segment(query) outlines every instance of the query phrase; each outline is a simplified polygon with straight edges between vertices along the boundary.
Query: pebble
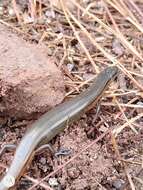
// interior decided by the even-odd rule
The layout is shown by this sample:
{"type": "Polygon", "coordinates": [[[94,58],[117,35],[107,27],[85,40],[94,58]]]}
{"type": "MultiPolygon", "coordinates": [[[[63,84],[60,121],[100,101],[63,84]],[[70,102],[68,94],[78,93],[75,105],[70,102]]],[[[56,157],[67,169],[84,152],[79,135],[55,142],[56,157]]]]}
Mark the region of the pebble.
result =
{"type": "Polygon", "coordinates": [[[23,14],[24,23],[27,24],[35,22],[34,21],[34,19],[27,14],[23,14]]]}
{"type": "Polygon", "coordinates": [[[15,12],[13,8],[9,7],[8,10],[8,14],[13,17],[16,16],[15,12]]]}
{"type": "Polygon", "coordinates": [[[114,184],[112,184],[115,189],[116,187],[116,190],[120,190],[122,186],[124,183],[125,182],[121,179],[117,179],[112,183],[114,184]]]}
{"type": "Polygon", "coordinates": [[[50,178],[49,180],[49,184],[51,187],[55,187],[59,186],[59,182],[58,182],[57,178],[50,178]]]}
{"type": "Polygon", "coordinates": [[[51,10],[47,10],[45,13],[45,16],[49,18],[55,18],[56,16],[55,17],[55,12],[51,10]]]}
{"type": "Polygon", "coordinates": [[[68,71],[71,72],[73,69],[75,65],[71,63],[68,63],[67,66],[68,71]]]}

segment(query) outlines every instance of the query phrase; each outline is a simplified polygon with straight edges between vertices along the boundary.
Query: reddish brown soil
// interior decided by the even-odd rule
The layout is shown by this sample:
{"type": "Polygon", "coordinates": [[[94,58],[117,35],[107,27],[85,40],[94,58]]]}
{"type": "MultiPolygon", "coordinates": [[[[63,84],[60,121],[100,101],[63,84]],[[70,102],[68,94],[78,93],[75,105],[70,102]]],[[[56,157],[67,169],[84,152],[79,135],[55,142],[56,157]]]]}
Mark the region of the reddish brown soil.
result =
{"type": "MultiPolygon", "coordinates": [[[[67,149],[71,150],[71,154],[67,156],[60,156],[56,159],[48,150],[36,155],[26,172],[15,187],[16,190],[28,190],[33,184],[32,179],[40,180],[44,177],[54,173],[51,177],[45,180],[45,184],[49,186],[52,190],[133,190],[128,179],[130,177],[136,190],[143,190],[143,170],[142,165],[143,161],[143,118],[141,117],[131,124],[136,129],[137,133],[133,132],[130,127],[126,127],[117,135],[115,144],[113,136],[110,133],[74,159],[67,165],[57,172],[56,169],[74,156],[95,140],[109,128],[117,129],[127,122],[124,116],[130,120],[142,113],[143,108],[137,108],[137,106],[142,105],[143,97],[141,88],[122,71],[116,81],[112,83],[101,102],[100,111],[96,118],[97,107],[88,112],[81,117],[79,121],[68,127],[68,121],[65,131],[61,133],[50,142],[56,152],[61,149],[67,149]],[[122,106],[123,115],[114,100],[113,96],[114,92],[116,95],[116,100],[124,105],[130,102],[132,107],[122,106]]],[[[46,45],[48,55],[55,59],[62,72],[62,76],[64,76],[67,94],[68,92],[72,97],[80,92],[77,89],[82,82],[96,75],[96,73],[92,65],[76,37],[62,11],[45,4],[43,6],[42,17],[34,22],[30,23],[26,23],[23,28],[19,25],[15,15],[13,16],[9,15],[8,9],[5,5],[4,13],[1,17],[4,21],[14,29],[19,29],[19,39],[23,38],[29,41],[33,41],[35,46],[39,41],[46,45]],[[42,38],[45,33],[46,31],[46,36],[42,38]]],[[[138,83],[143,84],[143,65],[141,60],[139,60],[133,52],[123,46],[122,42],[98,23],[76,8],[77,9],[71,10],[80,23],[84,26],[98,43],[106,51],[117,58],[126,69],[130,71],[133,76],[138,83]]],[[[117,25],[120,31],[129,42],[142,54],[142,35],[140,31],[114,8],[107,3],[107,6],[117,25]]],[[[20,121],[10,117],[4,121],[0,128],[0,146],[4,143],[13,143],[18,144],[30,124],[26,124],[22,117],[20,121]]],[[[89,52],[93,60],[100,70],[112,63],[91,42],[84,33],[82,34],[81,29],[72,21],[78,33],[89,52]]],[[[103,4],[103,1],[97,0],[94,5],[92,1],[82,1],[81,5],[86,8],[88,7],[90,12],[96,16],[111,28],[114,29],[116,28],[103,4]]],[[[0,159],[0,176],[4,175],[4,165],[9,166],[14,154],[7,151],[0,159]]],[[[141,24],[143,19],[142,15],[138,14],[134,14],[136,12],[132,5],[130,10],[141,24]]],[[[135,1],[141,10],[143,10],[143,5],[140,1],[135,1]]],[[[48,187],[44,188],[40,185],[34,188],[35,190],[44,189],[48,189],[48,187]]],[[[28,1],[23,0],[21,7],[25,1],[25,8],[28,1]]],[[[25,14],[29,15],[26,7],[25,14]]],[[[8,0],[7,6],[12,4],[8,0]]],[[[131,1],[126,1],[129,5],[131,1]]],[[[38,99],[37,104],[41,101],[38,99]]],[[[12,36],[13,31],[10,30],[12,36]]],[[[52,92],[57,94],[57,91],[52,92]]],[[[33,123],[32,119],[30,122],[33,123]]]]}

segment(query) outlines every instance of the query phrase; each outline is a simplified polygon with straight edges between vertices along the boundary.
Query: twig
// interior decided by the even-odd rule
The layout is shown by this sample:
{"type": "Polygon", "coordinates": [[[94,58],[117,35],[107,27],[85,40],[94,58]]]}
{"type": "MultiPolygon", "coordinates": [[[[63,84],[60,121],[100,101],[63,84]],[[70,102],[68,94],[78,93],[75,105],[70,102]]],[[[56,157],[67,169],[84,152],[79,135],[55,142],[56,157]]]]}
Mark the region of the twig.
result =
{"type": "MultiPolygon", "coordinates": [[[[126,122],[126,123],[119,127],[113,130],[113,134],[116,136],[126,127],[128,126],[128,122],[126,122]]],[[[142,117],[143,117],[143,113],[140,114],[139,114],[135,117],[131,118],[129,121],[130,124],[134,122],[142,117]]]]}
{"type": "MultiPolygon", "coordinates": [[[[129,104],[119,103],[119,105],[123,107],[134,108],[143,109],[143,105],[129,104]]],[[[110,102],[104,102],[102,103],[101,104],[101,105],[106,106],[115,106],[113,107],[117,106],[117,104],[110,102]]]]}
{"type": "Polygon", "coordinates": [[[124,8],[125,8],[125,4],[123,9],[123,5],[122,7],[118,2],[119,1],[113,1],[116,3],[114,3],[110,0],[105,0],[113,7],[125,18],[131,23],[142,33],[143,33],[143,28],[142,27],[132,14],[129,10],[129,8],[127,13],[124,8]]]}
{"type": "Polygon", "coordinates": [[[17,19],[19,23],[20,25],[22,21],[18,10],[17,5],[15,0],[12,0],[13,9],[14,9],[17,19]]]}
{"type": "Polygon", "coordinates": [[[12,29],[20,34],[24,35],[29,38],[33,37],[29,34],[24,32],[18,28],[13,26],[10,24],[1,19],[0,18],[0,23],[12,29]]]}
{"type": "Polygon", "coordinates": [[[128,0],[130,3],[140,15],[142,18],[143,20],[143,13],[133,0],[128,0]]]}
{"type": "Polygon", "coordinates": [[[34,21],[36,17],[36,1],[34,0],[29,0],[30,7],[30,11],[31,17],[34,21]]]}
{"type": "Polygon", "coordinates": [[[137,134],[138,134],[137,130],[132,126],[125,114],[122,108],[119,104],[119,103],[115,97],[114,96],[115,101],[119,108],[126,121],[132,130],[137,134]]]}

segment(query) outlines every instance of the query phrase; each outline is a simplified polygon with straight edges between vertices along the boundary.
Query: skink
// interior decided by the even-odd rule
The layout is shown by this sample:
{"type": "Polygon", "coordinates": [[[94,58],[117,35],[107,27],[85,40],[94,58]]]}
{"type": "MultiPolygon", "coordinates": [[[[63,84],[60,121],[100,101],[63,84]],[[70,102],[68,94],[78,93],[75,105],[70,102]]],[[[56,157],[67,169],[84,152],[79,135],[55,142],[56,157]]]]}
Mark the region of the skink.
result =
{"type": "Polygon", "coordinates": [[[22,172],[23,170],[26,166],[28,161],[32,155],[35,149],[46,140],[46,142],[50,141],[52,138],[56,136],[59,132],[63,130],[67,123],[67,120],[69,124],[70,123],[74,121],[84,112],[85,112],[88,107],[92,105],[92,103],[96,103],[102,96],[103,93],[108,86],[110,81],[116,76],[118,72],[118,68],[116,66],[112,66],[107,68],[99,74],[90,87],[79,95],[72,99],[59,105],[43,115],[40,119],[38,119],[26,133],[19,144],[15,153],[14,158],[9,169],[6,174],[3,178],[0,183],[0,190],[7,190],[15,185],[16,181],[22,176],[22,172]]]}

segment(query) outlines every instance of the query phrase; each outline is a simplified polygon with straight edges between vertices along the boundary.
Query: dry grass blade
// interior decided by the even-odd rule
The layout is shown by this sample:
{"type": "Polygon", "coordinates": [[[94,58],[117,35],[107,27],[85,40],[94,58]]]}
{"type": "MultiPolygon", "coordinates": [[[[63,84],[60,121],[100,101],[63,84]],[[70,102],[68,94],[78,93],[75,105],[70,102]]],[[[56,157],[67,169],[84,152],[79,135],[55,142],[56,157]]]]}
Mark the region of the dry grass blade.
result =
{"type": "MultiPolygon", "coordinates": [[[[143,106],[142,105],[130,104],[119,103],[119,105],[123,107],[134,108],[143,109],[143,106]]],[[[118,106],[116,104],[111,102],[112,103],[108,102],[110,103],[106,102],[103,102],[105,103],[101,103],[101,105],[108,106],[115,106],[113,107],[118,106]]]]}
{"type": "Polygon", "coordinates": [[[137,76],[141,78],[143,78],[143,75],[139,73],[133,72],[135,71],[128,70],[129,72],[130,73],[137,76]]]}
{"type": "MultiPolygon", "coordinates": [[[[53,188],[52,188],[45,183],[43,182],[39,185],[42,187],[47,190],[53,190],[53,188]]],[[[25,175],[26,179],[27,179],[34,183],[35,184],[39,183],[39,180],[34,179],[30,177],[27,175],[25,175]]]]}
{"type": "MultiPolygon", "coordinates": [[[[119,93],[116,89],[116,92],[111,92],[111,94],[107,95],[107,97],[113,97],[113,93],[114,93],[114,95],[115,97],[120,96],[129,95],[130,94],[134,94],[138,95],[140,93],[136,90],[130,90],[126,92],[122,91],[120,92],[119,90],[119,93]]],[[[107,92],[108,92],[108,91],[107,90],[107,92]]],[[[109,92],[109,93],[110,93],[110,92],[109,92]]]]}
{"type": "Polygon", "coordinates": [[[21,18],[18,10],[17,5],[15,0],[12,0],[13,9],[14,9],[17,19],[19,23],[20,25],[22,21],[21,22],[21,18]]]}
{"type": "MultiPolygon", "coordinates": [[[[125,10],[122,5],[123,5],[123,1],[121,6],[118,1],[114,1],[114,3],[110,0],[105,0],[113,7],[125,18],[132,24],[141,32],[143,33],[143,28],[140,24],[135,18],[129,10],[130,9],[125,8],[127,9],[125,10]],[[128,11],[129,12],[125,11],[128,10],[128,11]]],[[[126,7],[125,3],[124,5],[124,8],[126,7]]]]}
{"type": "Polygon", "coordinates": [[[129,160],[122,159],[122,161],[128,163],[137,165],[141,166],[142,164],[142,163],[129,160]]]}
{"type": "Polygon", "coordinates": [[[74,33],[74,34],[79,42],[81,46],[85,52],[87,56],[94,68],[97,73],[99,73],[99,69],[97,65],[96,65],[89,52],[80,38],[77,31],[76,30],[74,26],[70,20],[68,15],[65,9],[65,6],[62,0],[61,2],[60,0],[62,8],[66,18],[72,29],[74,33]]]}
{"type": "Polygon", "coordinates": [[[27,38],[31,38],[31,35],[22,31],[22,30],[16,27],[15,27],[7,22],[6,22],[1,19],[0,18],[0,23],[3,24],[9,28],[10,28],[15,31],[18,32],[18,33],[23,35],[27,37],[27,38]]]}
{"type": "MultiPolygon", "coordinates": [[[[132,103],[138,100],[138,99],[137,95],[135,98],[131,99],[128,103],[124,104],[125,103],[119,103],[118,101],[118,104],[120,107],[129,108],[139,109],[143,109],[143,105],[139,105],[135,104],[132,103]]],[[[109,102],[103,102],[105,103],[101,103],[101,105],[108,106],[114,106],[114,107],[118,105],[115,103],[110,102],[112,103],[109,102]]],[[[109,96],[111,95],[107,96],[108,97],[112,97],[113,95],[109,96]]],[[[114,98],[116,95],[114,92],[114,98]]],[[[136,95],[138,94],[136,93],[135,93],[136,95]]],[[[124,110],[125,112],[125,109],[124,110]]]]}
{"type": "Polygon", "coordinates": [[[117,33],[118,39],[120,39],[120,40],[123,44],[123,45],[129,49],[133,54],[134,55],[142,60],[143,60],[143,58],[142,57],[133,45],[130,44],[132,43],[129,43],[121,32],[120,32],[119,28],[116,23],[114,19],[107,6],[105,2],[104,5],[109,16],[114,26],[117,33]]]}
{"type": "Polygon", "coordinates": [[[66,47],[66,41],[64,37],[63,38],[62,42],[63,41],[62,45],[63,44],[64,53],[63,57],[60,62],[59,64],[59,68],[61,68],[61,67],[64,63],[64,61],[68,55],[66,47]]]}
{"type": "Polygon", "coordinates": [[[86,13],[88,15],[92,18],[97,22],[104,28],[108,31],[112,33],[112,34],[116,36],[116,38],[120,40],[120,41],[125,47],[129,48],[130,51],[134,54],[142,61],[143,61],[143,58],[135,48],[135,47],[132,46],[125,38],[122,34],[117,31],[113,30],[112,28],[108,26],[101,20],[91,13],[85,9],[76,2],[72,2],[82,11],[83,11],[84,15],[86,13]]]}
{"type": "MultiPolygon", "coordinates": [[[[78,87],[78,92],[79,90],[79,89],[83,87],[85,85],[91,82],[95,77],[90,79],[89,79],[81,83],[78,87]]],[[[73,88],[70,92],[66,93],[65,97],[67,97],[75,91],[73,88]]]]}
{"type": "Polygon", "coordinates": [[[36,1],[34,0],[29,0],[30,8],[31,18],[34,20],[36,17],[36,1]]]}
{"type": "Polygon", "coordinates": [[[91,2],[86,8],[82,15],[82,16],[86,15],[90,8],[95,6],[96,4],[96,2],[91,2]]]}
{"type": "Polygon", "coordinates": [[[116,129],[113,130],[113,135],[114,133],[116,137],[120,132],[123,132],[121,131],[129,125],[128,123],[129,121],[130,124],[134,123],[134,122],[142,117],[143,117],[143,113],[138,114],[136,117],[134,117],[129,120],[128,121],[128,122],[127,122],[121,126],[116,129]]]}
{"type": "Polygon", "coordinates": [[[137,177],[134,177],[135,180],[139,182],[139,183],[143,185],[143,180],[137,177]]]}
{"type": "Polygon", "coordinates": [[[43,16],[42,15],[42,4],[41,0],[39,0],[39,17],[43,16]]]}
{"type": "Polygon", "coordinates": [[[143,19],[143,13],[133,0],[128,0],[130,3],[140,15],[143,19]]]}
{"type": "Polygon", "coordinates": [[[138,134],[137,130],[135,129],[129,121],[124,112],[122,108],[119,104],[119,103],[115,97],[114,96],[115,101],[119,108],[126,121],[130,127],[133,131],[134,132],[136,133],[134,134],[138,134]]]}
{"type": "Polygon", "coordinates": [[[114,57],[102,48],[91,35],[86,29],[86,28],[82,26],[82,25],[75,17],[67,8],[66,10],[68,14],[69,14],[72,19],[80,28],[90,40],[95,47],[97,47],[97,49],[101,51],[106,58],[110,60],[113,64],[115,64],[130,78],[133,82],[134,83],[142,90],[143,90],[143,86],[136,81],[133,77],[123,65],[114,57]]]}
{"type": "Polygon", "coordinates": [[[129,15],[135,22],[139,22],[137,20],[132,13],[128,8],[125,3],[121,0],[117,1],[114,0],[114,2],[117,6],[118,8],[119,6],[123,8],[124,9],[120,9],[122,10],[121,13],[122,11],[124,15],[129,15]]]}

